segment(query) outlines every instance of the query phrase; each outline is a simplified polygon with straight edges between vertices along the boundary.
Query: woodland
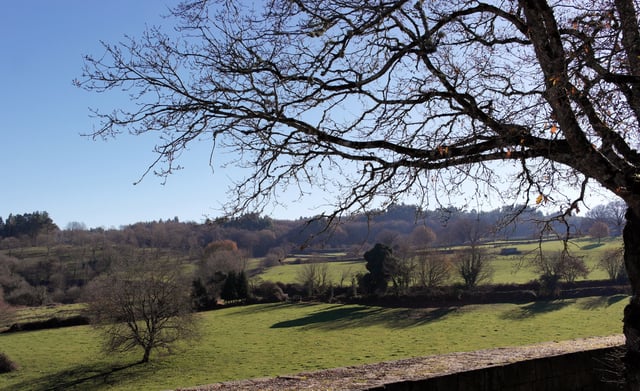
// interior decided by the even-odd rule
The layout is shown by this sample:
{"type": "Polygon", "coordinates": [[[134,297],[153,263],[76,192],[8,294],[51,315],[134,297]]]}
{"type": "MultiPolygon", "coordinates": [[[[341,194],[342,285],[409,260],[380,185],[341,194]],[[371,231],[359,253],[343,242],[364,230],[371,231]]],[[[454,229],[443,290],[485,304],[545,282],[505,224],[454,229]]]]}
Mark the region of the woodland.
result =
{"type": "Polygon", "coordinates": [[[364,260],[362,255],[376,243],[385,243],[400,254],[404,248],[446,249],[498,241],[529,241],[564,238],[568,229],[572,238],[588,235],[602,237],[619,236],[624,220],[620,202],[596,206],[583,217],[570,217],[561,222],[535,208],[503,208],[485,212],[463,210],[454,208],[423,212],[416,205],[392,205],[386,210],[367,215],[354,215],[328,230],[324,219],[280,220],[249,213],[233,220],[209,220],[202,223],[182,222],[177,218],[132,224],[113,229],[89,228],[78,222],[71,222],[61,230],[46,212],[11,214],[4,219],[0,218],[0,283],[5,301],[11,305],[36,306],[51,303],[73,303],[83,300],[83,289],[92,280],[109,270],[112,264],[123,258],[135,258],[143,254],[158,259],[168,259],[188,265],[188,274],[205,269],[212,279],[216,274],[220,287],[230,271],[247,273],[250,278],[266,268],[280,264],[289,257],[336,252],[344,253],[347,259],[364,260]]]}

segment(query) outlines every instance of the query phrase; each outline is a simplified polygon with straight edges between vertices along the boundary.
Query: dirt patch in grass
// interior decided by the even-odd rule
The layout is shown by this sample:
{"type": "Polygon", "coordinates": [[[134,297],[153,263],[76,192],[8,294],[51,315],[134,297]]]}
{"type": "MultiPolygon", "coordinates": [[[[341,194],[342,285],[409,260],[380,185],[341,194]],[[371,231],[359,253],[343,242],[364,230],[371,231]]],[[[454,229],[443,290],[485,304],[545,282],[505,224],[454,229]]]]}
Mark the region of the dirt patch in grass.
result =
{"type": "Polygon", "coordinates": [[[181,389],[182,391],[255,390],[267,391],[294,390],[361,390],[401,381],[422,379],[454,373],[507,364],[520,361],[587,350],[618,346],[624,344],[624,336],[620,334],[606,337],[598,337],[556,342],[550,342],[520,347],[488,349],[470,352],[454,353],[393,361],[310,372],[299,373],[294,375],[226,382],[181,389]]]}

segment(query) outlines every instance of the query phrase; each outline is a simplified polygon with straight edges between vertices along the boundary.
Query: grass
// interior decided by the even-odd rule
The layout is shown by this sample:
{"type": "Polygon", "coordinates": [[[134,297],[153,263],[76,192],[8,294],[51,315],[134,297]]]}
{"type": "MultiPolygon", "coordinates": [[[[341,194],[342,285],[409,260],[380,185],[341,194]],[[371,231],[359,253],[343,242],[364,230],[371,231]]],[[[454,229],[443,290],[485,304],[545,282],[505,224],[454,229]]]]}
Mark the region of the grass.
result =
{"type": "MultiPolygon", "coordinates": [[[[95,390],[159,390],[237,379],[278,375],[339,366],[353,365],[418,356],[493,347],[522,345],[545,341],[620,333],[625,296],[616,296],[523,304],[504,304],[423,310],[323,304],[280,304],[239,307],[200,314],[203,322],[202,341],[181,346],[172,356],[153,356],[149,365],[135,364],[142,356],[138,353],[106,356],[100,351],[98,332],[87,326],[0,335],[0,350],[20,366],[19,371],[0,375],[0,390],[90,389],[95,390]]],[[[520,257],[498,255],[500,247],[488,248],[495,253],[492,263],[495,272],[492,283],[520,283],[535,279],[536,275],[527,267],[520,257]]],[[[590,240],[578,240],[571,243],[571,250],[583,256],[592,271],[588,279],[602,279],[608,276],[594,267],[605,251],[619,247],[622,241],[610,239],[600,243],[590,240]]],[[[74,315],[81,306],[18,309],[15,321],[23,322],[74,315]]],[[[344,276],[366,271],[364,261],[328,262],[331,279],[337,285],[344,276]]],[[[261,276],[264,280],[296,282],[298,272],[304,265],[286,264],[267,269],[261,276]]],[[[504,243],[505,247],[516,247],[525,254],[536,249],[537,243],[514,244],[504,243]]],[[[544,251],[559,251],[561,242],[544,242],[544,251]]],[[[34,257],[46,249],[34,249],[27,251],[34,257]]],[[[261,260],[252,258],[252,266],[257,266],[261,260]]],[[[351,284],[347,276],[343,284],[351,284]]]]}
{"type": "MultiPolygon", "coordinates": [[[[491,283],[498,284],[525,283],[538,278],[536,274],[526,262],[538,249],[538,242],[533,240],[528,243],[515,245],[505,242],[493,247],[486,247],[491,257],[491,265],[494,271],[491,283]],[[516,247],[523,253],[518,256],[502,256],[498,254],[502,247],[516,247]]],[[[569,243],[569,250],[576,255],[583,256],[591,273],[586,279],[595,280],[608,279],[606,272],[597,268],[597,264],[606,251],[619,248],[622,244],[621,238],[614,238],[604,239],[599,243],[588,238],[575,240],[569,243]]],[[[298,282],[298,273],[305,266],[301,264],[294,264],[290,262],[298,258],[294,255],[283,264],[265,269],[259,276],[264,280],[287,283],[293,283],[298,282]]],[[[366,272],[365,261],[360,261],[338,261],[328,262],[330,279],[335,284],[339,285],[342,279],[342,285],[350,285],[349,275],[366,272]]],[[[562,251],[563,245],[561,241],[547,241],[542,243],[543,251],[550,252],[562,251]]],[[[450,283],[463,282],[459,278],[453,277],[450,283]]],[[[334,254],[338,256],[342,254],[334,254]]]]}
{"type": "MultiPolygon", "coordinates": [[[[538,243],[534,242],[516,246],[524,254],[518,257],[514,256],[503,257],[498,255],[494,255],[493,265],[496,272],[493,281],[495,283],[523,283],[537,278],[537,275],[527,265],[527,260],[535,254],[538,250],[538,243]]],[[[622,245],[622,238],[610,238],[603,240],[599,243],[591,239],[586,238],[574,240],[568,243],[568,248],[571,253],[578,256],[583,256],[586,264],[590,271],[587,280],[600,280],[609,278],[606,272],[598,268],[598,263],[607,251],[619,249],[622,245]]],[[[544,252],[554,252],[561,251],[563,247],[562,241],[551,241],[544,242],[542,247],[544,252]]],[[[513,247],[507,243],[504,247],[513,247]]],[[[496,254],[500,251],[497,249],[496,254]]]]}
{"type": "Polygon", "coordinates": [[[21,323],[37,321],[43,321],[54,317],[63,318],[79,315],[85,306],[84,304],[70,304],[68,305],[58,305],[35,307],[24,307],[16,310],[13,320],[16,323],[21,323]]]}
{"type": "Polygon", "coordinates": [[[88,326],[0,335],[0,349],[21,367],[19,371],[0,376],[0,390],[32,389],[155,390],[176,388],[229,380],[279,375],[339,366],[353,365],[457,351],[466,351],[492,347],[523,345],[552,340],[560,340],[619,333],[626,296],[616,296],[532,303],[522,305],[502,304],[435,309],[384,308],[354,305],[306,304],[274,304],[237,307],[200,314],[203,322],[202,341],[183,345],[171,356],[153,356],[149,365],[134,364],[141,357],[139,353],[106,357],[100,353],[97,332],[88,326]]]}
{"type": "MultiPolygon", "coordinates": [[[[365,261],[341,261],[327,262],[329,278],[334,284],[340,285],[341,280],[343,286],[349,286],[351,283],[351,276],[360,273],[366,272],[365,261]]],[[[269,268],[259,275],[263,279],[269,281],[288,283],[294,283],[299,282],[298,273],[306,266],[303,264],[297,264],[285,263],[285,264],[272,267],[269,268]]]]}

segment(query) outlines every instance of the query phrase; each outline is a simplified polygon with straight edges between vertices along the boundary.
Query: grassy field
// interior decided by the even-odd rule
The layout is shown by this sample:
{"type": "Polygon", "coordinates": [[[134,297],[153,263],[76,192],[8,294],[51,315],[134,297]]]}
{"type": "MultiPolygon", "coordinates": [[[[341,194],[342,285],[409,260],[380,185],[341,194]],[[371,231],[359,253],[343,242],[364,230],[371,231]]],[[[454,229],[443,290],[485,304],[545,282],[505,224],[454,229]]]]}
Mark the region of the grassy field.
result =
{"type": "Polygon", "coordinates": [[[100,351],[96,331],[88,326],[0,335],[0,350],[6,352],[20,367],[20,371],[0,376],[0,390],[90,389],[95,390],[160,390],[237,379],[278,375],[325,368],[492,347],[523,345],[539,342],[619,333],[626,296],[616,296],[532,303],[522,305],[502,304],[426,310],[326,304],[275,304],[238,307],[200,314],[203,325],[202,340],[181,346],[172,356],[153,356],[149,365],[136,365],[140,353],[105,357],[100,351]]]}
{"type": "MultiPolygon", "coordinates": [[[[485,247],[491,257],[491,265],[494,271],[491,283],[497,284],[526,283],[538,277],[527,263],[527,259],[531,257],[538,249],[538,244],[535,240],[527,243],[514,244],[507,242],[502,245],[492,245],[485,247]],[[499,256],[500,249],[504,247],[516,247],[523,254],[518,256],[499,256]]],[[[586,278],[592,280],[609,278],[605,272],[597,268],[597,264],[607,250],[612,250],[622,246],[621,238],[606,239],[599,243],[588,238],[573,241],[569,243],[569,249],[573,255],[583,256],[590,270],[590,275],[586,278]]],[[[294,264],[290,262],[297,258],[293,256],[282,264],[265,269],[259,276],[264,280],[287,283],[293,283],[298,282],[298,273],[305,266],[301,264],[294,264]]],[[[330,279],[335,285],[350,285],[349,275],[366,272],[365,260],[342,262],[338,261],[328,262],[330,279]]],[[[562,241],[549,241],[542,244],[543,252],[559,252],[562,248],[562,241]]],[[[454,276],[449,283],[457,283],[462,281],[454,276]]]]}
{"type": "MultiPolygon", "coordinates": [[[[351,282],[351,276],[359,273],[363,273],[367,272],[364,259],[361,261],[339,261],[327,262],[329,278],[332,283],[336,285],[350,286],[351,282]]],[[[304,264],[297,264],[285,263],[285,264],[272,267],[269,268],[259,275],[263,279],[269,281],[288,283],[293,283],[298,282],[298,273],[304,268],[304,264]]]]}

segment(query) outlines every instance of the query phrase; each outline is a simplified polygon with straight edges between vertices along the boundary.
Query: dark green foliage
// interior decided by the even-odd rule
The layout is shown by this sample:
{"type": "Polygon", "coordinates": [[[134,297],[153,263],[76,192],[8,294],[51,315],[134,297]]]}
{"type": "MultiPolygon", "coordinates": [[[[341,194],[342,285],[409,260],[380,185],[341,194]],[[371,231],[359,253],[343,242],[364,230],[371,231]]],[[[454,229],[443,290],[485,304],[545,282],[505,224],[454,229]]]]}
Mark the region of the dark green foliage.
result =
{"type": "Polygon", "coordinates": [[[249,295],[249,281],[247,276],[244,270],[237,274],[236,281],[236,290],[238,298],[242,300],[247,299],[249,295]]]}
{"type": "Polygon", "coordinates": [[[223,300],[228,301],[238,300],[237,283],[237,279],[235,271],[230,271],[227,276],[224,282],[221,292],[220,296],[223,300]]]}
{"type": "MultiPolygon", "coordinates": [[[[368,294],[375,292],[375,285],[371,273],[361,273],[357,275],[357,286],[361,292],[368,294]]],[[[354,288],[353,296],[357,296],[357,289],[354,288]]]]}
{"type": "Polygon", "coordinates": [[[53,222],[46,211],[40,212],[37,211],[32,213],[18,214],[16,215],[10,214],[5,221],[0,220],[0,237],[14,237],[27,236],[33,238],[38,235],[38,233],[49,230],[57,230],[58,228],[53,222]]]}
{"type": "Polygon", "coordinates": [[[39,321],[34,321],[23,323],[15,323],[5,332],[11,332],[30,331],[50,329],[83,325],[87,325],[90,324],[90,319],[86,316],[80,315],[70,316],[71,317],[61,318],[55,317],[39,321]]]}
{"type": "Polygon", "coordinates": [[[388,246],[380,243],[377,243],[373,248],[364,254],[364,258],[366,261],[366,269],[370,272],[361,278],[361,286],[370,293],[383,294],[386,292],[389,279],[397,262],[392,253],[392,249],[388,246]]]}
{"type": "Polygon", "coordinates": [[[17,365],[4,353],[0,352],[0,373],[6,373],[11,372],[17,370],[17,365]]]}
{"type": "Polygon", "coordinates": [[[226,228],[234,228],[252,231],[258,231],[271,228],[273,223],[272,219],[268,217],[263,217],[256,213],[248,213],[237,218],[226,221],[222,224],[226,228]]]}
{"type": "Polygon", "coordinates": [[[209,296],[208,292],[205,285],[200,278],[198,278],[192,281],[191,296],[192,303],[193,309],[199,311],[203,310],[210,309],[214,306],[215,300],[209,296]]]}

